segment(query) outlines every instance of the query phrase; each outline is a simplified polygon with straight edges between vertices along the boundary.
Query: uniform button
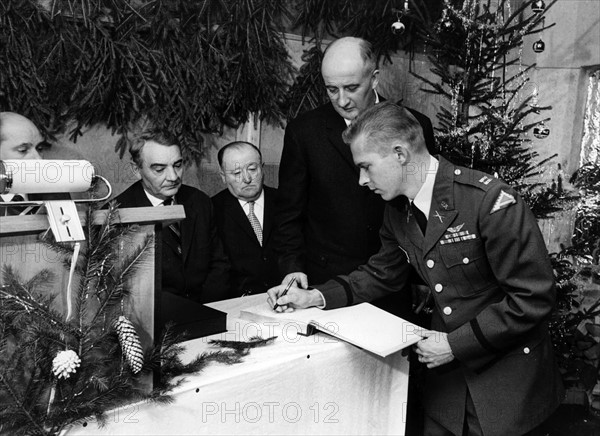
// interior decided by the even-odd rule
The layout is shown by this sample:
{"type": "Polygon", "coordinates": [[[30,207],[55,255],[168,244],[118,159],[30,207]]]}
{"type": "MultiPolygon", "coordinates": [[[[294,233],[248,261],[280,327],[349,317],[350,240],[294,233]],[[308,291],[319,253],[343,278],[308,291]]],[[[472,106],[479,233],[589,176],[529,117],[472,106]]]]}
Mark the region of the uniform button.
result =
{"type": "Polygon", "coordinates": [[[530,353],[530,349],[529,347],[525,347],[523,350],[523,351],[525,354],[529,354],[530,353]]]}
{"type": "Polygon", "coordinates": [[[427,260],[426,264],[429,269],[430,267],[430,269],[434,267],[435,263],[432,259],[428,259],[430,260],[427,260]]]}
{"type": "Polygon", "coordinates": [[[439,284],[436,284],[434,288],[437,293],[442,292],[443,289],[443,285],[438,283],[439,284]]]}
{"type": "Polygon", "coordinates": [[[443,308],[443,313],[446,315],[451,315],[452,311],[452,308],[448,306],[447,306],[443,308]]]}
{"type": "Polygon", "coordinates": [[[463,258],[462,262],[465,264],[468,264],[469,263],[469,259],[470,258],[467,257],[463,258]]]}
{"type": "Polygon", "coordinates": [[[461,170],[459,169],[455,169],[454,174],[458,176],[459,175],[461,174],[461,170]]]}

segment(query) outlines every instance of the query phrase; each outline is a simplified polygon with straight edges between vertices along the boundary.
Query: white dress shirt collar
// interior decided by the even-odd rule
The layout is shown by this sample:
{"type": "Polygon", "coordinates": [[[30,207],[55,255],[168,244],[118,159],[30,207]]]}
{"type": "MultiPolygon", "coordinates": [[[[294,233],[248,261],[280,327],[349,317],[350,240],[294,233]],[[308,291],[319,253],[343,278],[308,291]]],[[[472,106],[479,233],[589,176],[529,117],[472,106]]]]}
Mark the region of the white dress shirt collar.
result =
{"type": "Polygon", "coordinates": [[[145,189],[144,192],[154,208],[155,207],[163,204],[164,200],[154,196],[146,191],[145,189]]]}
{"type": "Polygon", "coordinates": [[[430,156],[429,168],[425,172],[425,179],[424,183],[413,200],[413,202],[418,209],[422,211],[426,218],[429,218],[429,216],[431,205],[436,176],[440,162],[434,157],[430,156]]]}
{"type": "MultiPolygon", "coordinates": [[[[258,219],[262,227],[264,228],[264,202],[265,204],[264,195],[264,188],[260,195],[254,202],[254,213],[258,219]]],[[[244,214],[247,216],[249,212],[249,202],[245,200],[238,199],[239,202],[244,211],[244,214]]]]}

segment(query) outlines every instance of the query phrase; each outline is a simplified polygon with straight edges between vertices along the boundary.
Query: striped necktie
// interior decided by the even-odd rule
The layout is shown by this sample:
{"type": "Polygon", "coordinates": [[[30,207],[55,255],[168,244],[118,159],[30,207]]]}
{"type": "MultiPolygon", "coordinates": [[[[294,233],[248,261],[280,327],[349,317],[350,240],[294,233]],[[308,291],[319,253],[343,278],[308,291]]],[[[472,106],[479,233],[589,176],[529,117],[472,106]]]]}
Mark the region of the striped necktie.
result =
{"type": "Polygon", "coordinates": [[[262,228],[259,221],[254,212],[254,208],[255,202],[253,201],[248,202],[249,208],[249,212],[247,216],[259,242],[262,247],[263,237],[262,228]]]}

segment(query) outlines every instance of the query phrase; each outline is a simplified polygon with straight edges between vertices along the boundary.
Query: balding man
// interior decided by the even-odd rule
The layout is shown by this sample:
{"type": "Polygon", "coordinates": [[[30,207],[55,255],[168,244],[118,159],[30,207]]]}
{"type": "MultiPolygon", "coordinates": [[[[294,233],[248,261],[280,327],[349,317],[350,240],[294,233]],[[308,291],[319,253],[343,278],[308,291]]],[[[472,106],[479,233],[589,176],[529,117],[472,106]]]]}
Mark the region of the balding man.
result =
{"type": "Polygon", "coordinates": [[[220,175],[227,188],[212,197],[218,230],[231,264],[232,297],[261,293],[281,282],[274,251],[272,233],[273,227],[276,190],[264,185],[263,161],[260,150],[251,143],[236,140],[224,146],[218,151],[218,161],[221,169],[220,175]]]}
{"type": "MultiPolygon", "coordinates": [[[[29,160],[43,159],[41,154],[49,145],[41,134],[39,130],[31,120],[19,114],[12,112],[0,112],[0,160],[20,159],[29,160]]],[[[9,207],[6,203],[13,201],[20,201],[29,200],[33,201],[66,199],[69,198],[68,194],[17,194],[13,193],[0,195],[0,200],[6,204],[0,204],[0,216],[7,215],[17,215],[23,213],[31,213],[44,208],[32,207],[27,208],[19,207],[9,207]]]]}
{"type": "MultiPolygon", "coordinates": [[[[383,100],[376,91],[378,80],[377,60],[370,43],[362,39],[348,37],[335,40],[325,51],[321,70],[330,102],[304,114],[289,123],[286,129],[279,173],[279,185],[277,199],[277,220],[276,246],[280,255],[280,269],[285,284],[294,276],[304,289],[311,283],[322,282],[341,274],[346,274],[367,261],[381,247],[378,234],[383,218],[384,201],[376,194],[358,185],[358,170],[354,165],[349,147],[342,141],[342,132],[359,113],[383,100]]],[[[433,146],[433,132],[431,123],[425,115],[411,110],[423,126],[429,141],[428,146],[433,146]]]]}
{"type": "Polygon", "coordinates": [[[42,159],[40,152],[48,145],[36,126],[27,118],[19,114],[12,112],[0,112],[0,160],[13,159],[42,159]]]}

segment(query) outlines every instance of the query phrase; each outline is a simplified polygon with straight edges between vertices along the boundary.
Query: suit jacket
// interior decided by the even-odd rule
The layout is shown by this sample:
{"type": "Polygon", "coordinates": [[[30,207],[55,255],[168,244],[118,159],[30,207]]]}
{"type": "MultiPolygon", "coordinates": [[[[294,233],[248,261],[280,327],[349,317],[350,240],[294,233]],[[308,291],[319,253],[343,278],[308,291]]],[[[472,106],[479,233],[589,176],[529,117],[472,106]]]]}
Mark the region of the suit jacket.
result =
{"type": "Polygon", "coordinates": [[[277,259],[275,254],[272,233],[274,223],[275,195],[277,190],[264,186],[263,244],[261,246],[242,207],[237,199],[226,189],[212,197],[218,231],[231,263],[231,287],[232,293],[231,298],[240,296],[244,294],[261,293],[274,286],[280,284],[281,280],[278,270],[277,259]]]}
{"type": "MultiPolygon", "coordinates": [[[[164,291],[168,291],[202,303],[226,299],[229,295],[229,263],[218,235],[211,202],[209,197],[204,193],[190,186],[182,185],[175,197],[177,203],[184,206],[186,218],[180,222],[181,242],[181,256],[177,253],[169,236],[170,229],[165,228],[162,233],[162,287],[164,291]]],[[[144,191],[139,180],[118,196],[116,200],[122,208],[131,207],[148,207],[153,206],[144,191]]]]}
{"type": "MultiPolygon", "coordinates": [[[[347,127],[342,117],[336,112],[330,102],[304,114],[289,123],[285,131],[284,144],[279,171],[279,187],[277,193],[277,219],[276,245],[279,255],[280,272],[284,275],[297,271],[306,272],[311,283],[319,283],[339,274],[346,274],[367,261],[380,247],[378,232],[382,222],[385,203],[380,196],[358,184],[359,172],[354,164],[349,146],[343,142],[341,134],[347,127]]],[[[424,115],[411,110],[423,126],[429,147],[433,147],[433,131],[430,120],[424,115]]]]}
{"type": "Polygon", "coordinates": [[[462,434],[467,388],[472,398],[485,436],[500,436],[526,433],[544,421],[559,404],[563,394],[562,382],[555,362],[546,322],[555,301],[555,293],[553,273],[544,242],[533,214],[516,192],[499,180],[480,172],[455,166],[441,157],[425,238],[420,231],[405,196],[388,203],[381,232],[382,248],[369,262],[348,276],[316,287],[324,294],[327,309],[360,302],[400,289],[405,291],[409,265],[413,265],[431,289],[435,306],[432,316],[432,330],[447,332],[455,360],[434,370],[426,370],[424,412],[455,434],[462,434]]]}

